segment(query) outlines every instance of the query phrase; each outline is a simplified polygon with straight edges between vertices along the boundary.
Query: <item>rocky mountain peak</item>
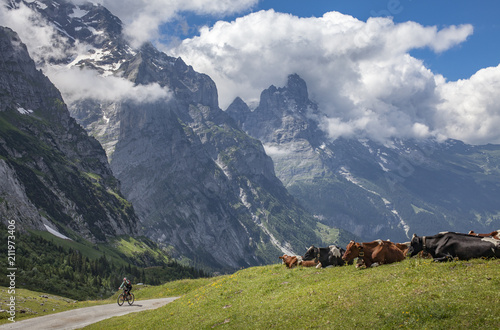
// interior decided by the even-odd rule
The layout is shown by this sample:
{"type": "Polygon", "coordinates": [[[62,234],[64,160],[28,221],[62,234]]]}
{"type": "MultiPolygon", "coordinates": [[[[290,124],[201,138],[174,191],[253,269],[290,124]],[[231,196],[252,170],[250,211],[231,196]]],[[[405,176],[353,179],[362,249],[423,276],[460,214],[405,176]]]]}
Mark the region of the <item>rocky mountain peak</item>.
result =
{"type": "Polygon", "coordinates": [[[281,116],[287,113],[305,113],[308,111],[308,107],[317,107],[309,100],[306,82],[297,74],[292,74],[288,76],[287,84],[283,87],[278,88],[272,85],[261,93],[260,102],[256,110],[258,112],[274,113],[275,116],[281,116]]]}
{"type": "Polygon", "coordinates": [[[288,76],[288,80],[286,86],[282,90],[287,94],[288,98],[293,99],[299,104],[305,105],[309,100],[308,90],[306,83],[298,74],[292,74],[288,76]]]}
{"type": "Polygon", "coordinates": [[[249,115],[250,115],[251,111],[247,104],[239,97],[237,97],[229,106],[226,110],[226,113],[230,115],[236,122],[239,127],[244,123],[249,115]]]}
{"type": "Polygon", "coordinates": [[[266,144],[273,143],[286,143],[296,138],[309,138],[316,146],[323,136],[315,133],[320,132],[317,128],[317,122],[314,118],[318,113],[318,108],[317,104],[309,99],[307,85],[305,81],[297,74],[290,74],[287,83],[284,87],[277,87],[272,85],[261,93],[260,101],[257,107],[254,111],[250,111],[246,105],[242,100],[235,100],[227,110],[227,111],[243,129],[252,136],[262,141],[266,144]]]}
{"type": "Polygon", "coordinates": [[[71,42],[77,40],[84,41],[97,47],[101,47],[112,39],[120,38],[122,31],[122,23],[119,18],[113,15],[103,6],[97,3],[87,2],[75,5],[71,1],[63,0],[39,0],[35,1],[13,0],[10,4],[11,7],[18,7],[21,2],[27,6],[40,13],[45,17],[56,25],[64,35],[69,36],[71,42]]]}

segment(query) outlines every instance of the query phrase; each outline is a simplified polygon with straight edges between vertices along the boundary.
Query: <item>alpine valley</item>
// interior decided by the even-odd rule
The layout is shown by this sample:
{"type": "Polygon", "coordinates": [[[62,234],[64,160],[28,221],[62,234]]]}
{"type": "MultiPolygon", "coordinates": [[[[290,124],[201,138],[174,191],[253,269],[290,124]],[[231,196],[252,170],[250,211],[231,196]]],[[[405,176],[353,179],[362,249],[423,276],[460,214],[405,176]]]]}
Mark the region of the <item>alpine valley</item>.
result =
{"type": "MultiPolygon", "coordinates": [[[[261,142],[244,133],[229,115],[219,108],[217,89],[210,77],[196,72],[180,58],[173,58],[159,51],[149,43],[135,50],[122,38],[122,23],[103,6],[89,3],[77,6],[65,0],[47,1],[9,1],[10,10],[29,9],[39,25],[56,28],[52,48],[34,56],[39,66],[45,68],[65,68],[119,82],[125,87],[132,86],[137,95],[126,94],[116,98],[105,95],[97,88],[83,96],[63,95],[73,118],[94,137],[100,142],[107,154],[110,168],[106,174],[113,174],[118,179],[124,198],[119,201],[132,203],[135,213],[130,213],[132,228],[126,233],[143,235],[164,247],[170,256],[183,263],[212,271],[233,271],[239,268],[276,262],[277,256],[286,253],[300,253],[307,246],[314,244],[346,243],[347,237],[341,238],[341,230],[322,224],[292,197],[275,174],[272,160],[265,152],[261,142]]],[[[18,118],[33,121],[36,117],[39,106],[29,105],[17,101],[10,104],[10,112],[18,118]],[[19,113],[20,108],[27,109],[25,113],[19,113]]],[[[95,218],[88,214],[91,219],[79,221],[95,233],[116,228],[115,217],[111,216],[108,223],[102,222],[103,228],[95,226],[95,218]]],[[[101,172],[85,170],[90,183],[97,178],[104,178],[96,183],[107,182],[101,172]]],[[[77,228],[76,219],[67,220],[69,226],[80,235],[87,234],[77,228]]],[[[35,83],[29,80],[19,84],[19,89],[35,83]]],[[[35,207],[28,210],[37,215],[43,211],[35,207]]],[[[72,187],[83,195],[88,188],[72,187]]],[[[101,153],[101,166],[108,166],[101,153]]],[[[57,227],[65,235],[66,229],[57,227]]],[[[65,107],[59,97],[60,107],[65,107]]],[[[66,143],[73,143],[69,136],[66,143]]],[[[43,92],[35,95],[51,95],[43,92]]],[[[57,211],[63,208],[53,205],[57,211]]],[[[18,126],[10,120],[9,125],[18,126]]],[[[46,102],[54,102],[47,97],[46,102]]]]}
{"type": "Polygon", "coordinates": [[[23,228],[42,230],[52,228],[67,236],[80,237],[91,242],[106,242],[122,235],[133,237],[143,236],[183,263],[212,271],[233,271],[240,268],[277,262],[280,254],[300,254],[310,245],[346,245],[350,239],[407,241],[413,232],[423,236],[445,230],[487,232],[500,227],[500,145],[473,146],[454,140],[394,140],[383,143],[362,139],[329,138],[321,128],[322,114],[320,107],[309,98],[306,82],[295,74],[290,74],[287,85],[279,88],[272,86],[262,92],[259,105],[252,109],[239,97],[224,111],[219,107],[217,88],[209,76],[197,72],[180,58],[170,57],[149,43],[135,49],[122,37],[122,22],[103,6],[89,3],[79,5],[63,0],[11,0],[6,3],[10,10],[29,10],[37,25],[54,31],[53,40],[46,50],[26,50],[14,31],[3,29],[0,86],[0,169],[0,215],[3,223],[14,218],[23,228]],[[121,87],[128,93],[98,85],[93,89],[82,83],[79,93],[51,83],[38,69],[75,72],[75,77],[89,77],[121,87]]]}

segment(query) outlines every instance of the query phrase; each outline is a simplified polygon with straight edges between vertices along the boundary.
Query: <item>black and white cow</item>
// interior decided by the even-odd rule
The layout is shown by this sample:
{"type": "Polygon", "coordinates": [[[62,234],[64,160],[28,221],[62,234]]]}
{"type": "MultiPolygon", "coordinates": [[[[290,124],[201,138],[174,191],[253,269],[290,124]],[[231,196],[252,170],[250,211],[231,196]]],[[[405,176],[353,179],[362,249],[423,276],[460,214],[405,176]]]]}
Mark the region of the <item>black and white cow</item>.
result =
{"type": "Polygon", "coordinates": [[[411,245],[409,249],[410,256],[414,256],[421,251],[427,252],[433,257],[435,261],[444,261],[456,258],[463,260],[485,257],[487,258],[492,257],[500,258],[500,241],[490,237],[481,237],[458,233],[450,232],[446,232],[431,236],[425,236],[419,237],[414,234],[411,241],[411,245]]]}
{"type": "Polygon", "coordinates": [[[345,252],[345,250],[334,245],[330,245],[329,247],[324,248],[320,248],[312,246],[308,249],[302,258],[304,261],[311,260],[319,261],[322,268],[330,266],[340,266],[344,265],[344,261],[342,257],[345,252]]]}

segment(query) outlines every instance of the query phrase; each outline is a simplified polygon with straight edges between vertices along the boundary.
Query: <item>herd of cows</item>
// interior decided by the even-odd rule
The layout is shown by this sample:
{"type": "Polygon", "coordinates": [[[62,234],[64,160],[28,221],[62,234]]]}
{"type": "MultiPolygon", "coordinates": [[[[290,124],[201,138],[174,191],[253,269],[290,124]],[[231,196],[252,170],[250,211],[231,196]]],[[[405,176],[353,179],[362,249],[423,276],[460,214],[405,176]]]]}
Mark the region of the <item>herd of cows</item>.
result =
{"type": "Polygon", "coordinates": [[[477,234],[471,231],[467,234],[452,232],[445,232],[432,236],[418,236],[414,234],[410,242],[402,243],[394,243],[390,241],[378,240],[366,243],[359,243],[352,241],[348,244],[345,250],[335,245],[319,248],[312,245],[303,256],[294,256],[284,255],[279,257],[288,268],[292,268],[296,266],[324,268],[334,266],[342,266],[346,263],[352,264],[354,259],[359,258],[356,267],[364,266],[370,267],[402,261],[408,255],[412,257],[418,254],[430,255],[435,261],[444,261],[456,259],[465,260],[476,258],[500,258],[500,230],[485,234],[477,234]]]}

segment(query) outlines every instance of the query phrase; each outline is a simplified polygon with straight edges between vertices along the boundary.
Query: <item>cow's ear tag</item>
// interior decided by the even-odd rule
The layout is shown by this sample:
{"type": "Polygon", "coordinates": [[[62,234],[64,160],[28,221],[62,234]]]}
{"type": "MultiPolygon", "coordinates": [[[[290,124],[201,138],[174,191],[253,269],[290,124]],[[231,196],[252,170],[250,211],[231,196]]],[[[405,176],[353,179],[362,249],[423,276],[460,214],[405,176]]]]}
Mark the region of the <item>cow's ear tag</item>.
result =
{"type": "Polygon", "coordinates": [[[359,253],[359,257],[364,257],[364,251],[360,251],[359,253]]]}

